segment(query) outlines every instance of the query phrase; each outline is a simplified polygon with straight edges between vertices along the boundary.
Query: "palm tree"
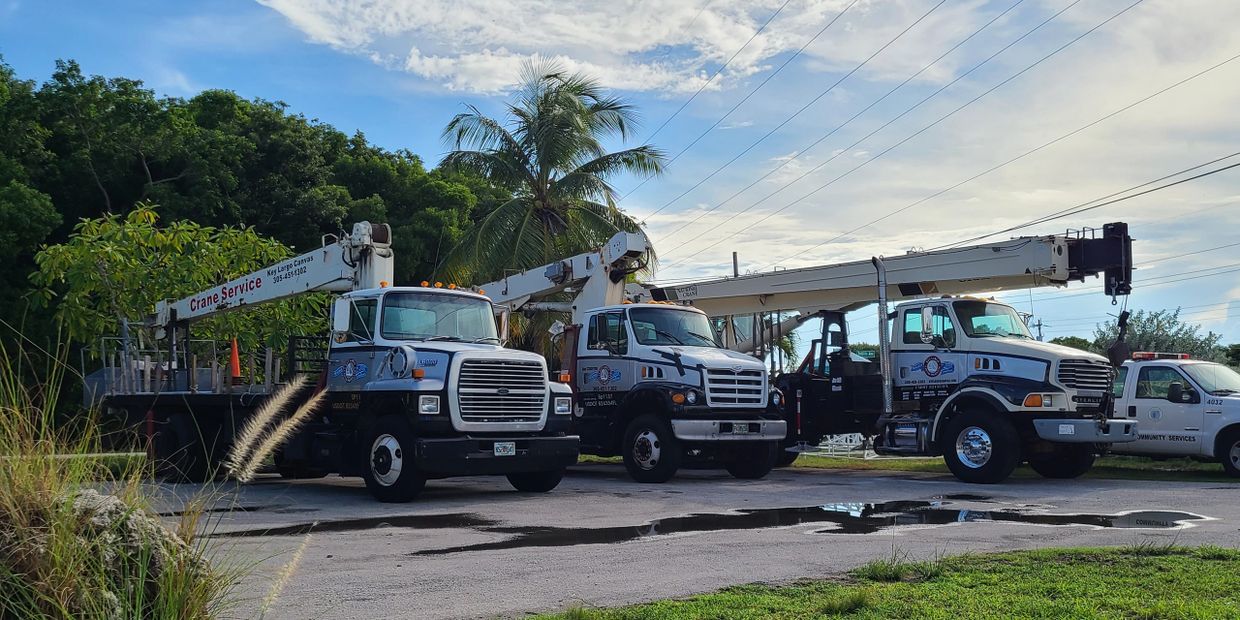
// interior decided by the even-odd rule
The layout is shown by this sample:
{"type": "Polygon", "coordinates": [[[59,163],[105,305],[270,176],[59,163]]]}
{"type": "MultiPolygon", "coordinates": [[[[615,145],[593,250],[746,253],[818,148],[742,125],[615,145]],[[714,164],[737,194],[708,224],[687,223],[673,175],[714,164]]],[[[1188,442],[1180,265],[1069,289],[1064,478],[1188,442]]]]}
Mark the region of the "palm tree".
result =
{"type": "Polygon", "coordinates": [[[630,104],[605,92],[597,81],[580,74],[567,74],[552,65],[526,65],[513,102],[508,104],[505,123],[485,116],[474,106],[455,116],[443,131],[443,138],[455,148],[440,163],[441,168],[472,173],[514,193],[512,198],[485,215],[465,235],[460,243],[446,256],[439,271],[451,280],[479,282],[502,277],[506,270],[530,268],[598,247],[619,230],[638,231],[639,223],[616,207],[616,192],[607,179],[624,172],[646,175],[659,174],[664,170],[664,154],[648,145],[607,153],[601,142],[611,137],[627,138],[635,125],[635,112],[630,104]]]}

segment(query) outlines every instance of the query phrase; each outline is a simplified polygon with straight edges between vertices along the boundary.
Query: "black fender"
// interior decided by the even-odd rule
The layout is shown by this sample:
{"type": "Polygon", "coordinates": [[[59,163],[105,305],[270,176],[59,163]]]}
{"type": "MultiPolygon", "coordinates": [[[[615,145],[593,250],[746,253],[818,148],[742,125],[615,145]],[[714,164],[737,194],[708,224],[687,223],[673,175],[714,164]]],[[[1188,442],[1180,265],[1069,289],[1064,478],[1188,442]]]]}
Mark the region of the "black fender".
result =
{"type": "Polygon", "coordinates": [[[940,405],[932,423],[930,440],[932,444],[938,442],[940,438],[940,432],[950,418],[958,411],[968,408],[983,408],[998,412],[1007,413],[1010,407],[1004,403],[1005,399],[992,389],[979,385],[973,385],[963,387],[954,392],[940,405]]]}

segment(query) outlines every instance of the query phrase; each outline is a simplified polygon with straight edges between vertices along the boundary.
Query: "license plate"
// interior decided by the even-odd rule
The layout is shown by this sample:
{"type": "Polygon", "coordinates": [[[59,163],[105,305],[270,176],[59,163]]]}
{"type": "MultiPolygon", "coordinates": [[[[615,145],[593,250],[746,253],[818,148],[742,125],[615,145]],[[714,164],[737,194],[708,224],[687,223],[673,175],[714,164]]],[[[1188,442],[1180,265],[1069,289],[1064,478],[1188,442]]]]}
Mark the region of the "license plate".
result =
{"type": "Polygon", "coordinates": [[[515,442],[495,442],[493,448],[494,456],[514,456],[516,453],[516,447],[515,442]]]}
{"type": "Polygon", "coordinates": [[[1071,424],[1060,424],[1058,428],[1058,435],[1075,435],[1075,426],[1071,424]]]}
{"type": "Polygon", "coordinates": [[[732,434],[750,434],[750,425],[747,423],[734,423],[732,427],[732,434]]]}

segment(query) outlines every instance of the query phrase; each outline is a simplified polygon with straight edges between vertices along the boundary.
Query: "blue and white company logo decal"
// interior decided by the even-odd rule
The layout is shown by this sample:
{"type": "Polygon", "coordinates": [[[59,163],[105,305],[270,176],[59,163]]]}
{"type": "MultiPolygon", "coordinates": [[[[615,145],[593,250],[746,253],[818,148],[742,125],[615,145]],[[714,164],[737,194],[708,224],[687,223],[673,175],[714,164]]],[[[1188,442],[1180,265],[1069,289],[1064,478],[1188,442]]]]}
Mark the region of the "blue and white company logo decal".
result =
{"type": "Polygon", "coordinates": [[[343,378],[346,383],[350,383],[355,379],[366,375],[368,367],[365,363],[358,363],[353,359],[349,359],[332,371],[332,378],[343,378]]]}
{"type": "Polygon", "coordinates": [[[602,385],[607,385],[615,381],[619,381],[622,375],[620,371],[611,369],[608,365],[604,365],[596,369],[587,369],[584,380],[588,383],[592,383],[596,382],[602,385]]]}
{"type": "Polygon", "coordinates": [[[954,372],[954,363],[949,361],[943,361],[936,356],[930,355],[922,362],[914,363],[911,368],[913,372],[922,372],[929,377],[936,377],[943,373],[950,373],[954,372]]]}

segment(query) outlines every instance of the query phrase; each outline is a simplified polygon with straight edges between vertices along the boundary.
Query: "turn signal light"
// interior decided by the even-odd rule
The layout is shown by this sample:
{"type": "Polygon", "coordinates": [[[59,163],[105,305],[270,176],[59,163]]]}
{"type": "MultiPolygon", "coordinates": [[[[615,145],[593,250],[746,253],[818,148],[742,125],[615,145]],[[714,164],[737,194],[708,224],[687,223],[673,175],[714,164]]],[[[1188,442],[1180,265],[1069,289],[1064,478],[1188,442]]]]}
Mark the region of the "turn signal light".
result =
{"type": "Polygon", "coordinates": [[[684,403],[686,399],[685,395],[681,393],[674,393],[671,398],[674,403],[678,405],[684,403]]]}
{"type": "Polygon", "coordinates": [[[417,379],[421,379],[425,377],[425,369],[421,368],[415,368],[411,373],[412,378],[417,379]]]}
{"type": "Polygon", "coordinates": [[[558,382],[566,384],[571,383],[571,373],[567,372],[560,372],[558,376],[558,382]]]}
{"type": "Polygon", "coordinates": [[[1023,405],[1026,407],[1037,407],[1039,408],[1043,406],[1043,400],[1041,394],[1028,394],[1024,400],[1023,405]]]}

